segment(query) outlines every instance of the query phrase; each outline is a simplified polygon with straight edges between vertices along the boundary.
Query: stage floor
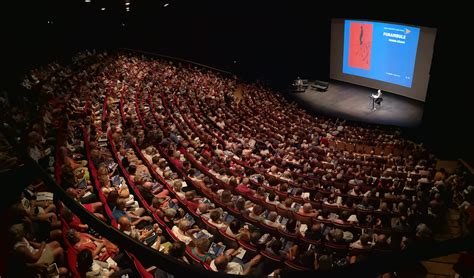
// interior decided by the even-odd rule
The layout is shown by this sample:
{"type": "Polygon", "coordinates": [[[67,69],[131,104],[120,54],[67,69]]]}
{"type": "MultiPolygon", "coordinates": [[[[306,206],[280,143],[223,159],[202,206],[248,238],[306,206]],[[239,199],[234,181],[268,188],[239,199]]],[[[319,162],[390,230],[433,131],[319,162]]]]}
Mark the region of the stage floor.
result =
{"type": "MultiPolygon", "coordinates": [[[[291,97],[311,112],[357,121],[376,124],[391,125],[405,127],[418,127],[421,123],[423,114],[424,104],[425,103],[390,93],[384,93],[381,106],[377,106],[377,110],[372,111],[372,101],[369,96],[376,93],[375,89],[365,87],[334,80],[329,81],[329,89],[325,92],[320,92],[310,86],[304,92],[298,93],[291,93],[291,97]]],[[[310,85],[315,83],[309,82],[310,85]]]]}

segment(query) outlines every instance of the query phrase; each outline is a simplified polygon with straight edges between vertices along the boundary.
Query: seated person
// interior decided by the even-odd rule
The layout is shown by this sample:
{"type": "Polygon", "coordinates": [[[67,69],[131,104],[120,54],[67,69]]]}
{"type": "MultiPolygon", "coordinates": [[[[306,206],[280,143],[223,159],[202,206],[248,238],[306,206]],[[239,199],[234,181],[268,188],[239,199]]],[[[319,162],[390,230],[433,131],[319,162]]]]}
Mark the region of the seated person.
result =
{"type": "Polygon", "coordinates": [[[311,228],[306,231],[305,234],[305,238],[309,239],[310,240],[318,241],[322,239],[323,238],[322,227],[320,223],[314,223],[311,227],[311,228]]]}
{"type": "Polygon", "coordinates": [[[167,197],[168,195],[168,190],[164,190],[158,189],[154,191],[153,190],[153,183],[148,181],[147,181],[142,184],[139,184],[136,186],[142,196],[148,204],[151,204],[154,197],[163,198],[167,197]]]}
{"type": "Polygon", "coordinates": [[[124,277],[121,275],[132,275],[132,269],[125,269],[121,270],[117,265],[113,264],[112,265],[107,262],[103,262],[98,260],[94,260],[92,253],[89,249],[84,249],[77,254],[77,270],[81,277],[124,277]]]}
{"type": "Polygon", "coordinates": [[[91,213],[92,213],[98,218],[103,221],[107,221],[101,212],[103,206],[101,202],[88,203],[86,204],[82,203],[82,196],[84,195],[84,191],[82,190],[77,190],[73,188],[69,188],[65,191],[68,195],[79,203],[91,213]]]}
{"type": "Polygon", "coordinates": [[[185,243],[181,241],[177,241],[172,244],[168,251],[168,255],[169,255],[181,261],[189,264],[189,262],[185,256],[185,253],[186,247],[185,243]]]}
{"type": "Polygon", "coordinates": [[[296,236],[301,235],[300,230],[299,231],[300,226],[295,219],[291,218],[289,218],[284,228],[288,234],[289,233],[292,234],[296,236]]]}
{"type": "Polygon", "coordinates": [[[114,257],[118,256],[119,250],[117,246],[105,239],[100,239],[86,233],[81,233],[71,228],[67,233],[67,237],[68,239],[77,251],[81,251],[85,249],[89,249],[92,252],[93,258],[102,261],[106,261],[109,257],[115,260],[114,257]]]}
{"type": "Polygon", "coordinates": [[[30,214],[21,203],[16,203],[11,206],[9,212],[12,218],[12,223],[23,223],[27,226],[24,227],[27,232],[37,241],[46,241],[50,239],[58,239],[62,238],[61,223],[60,221],[52,222],[48,219],[49,220],[43,220],[39,217],[30,214]]]}
{"type": "Polygon", "coordinates": [[[194,255],[202,261],[209,264],[215,257],[211,254],[208,252],[210,244],[211,243],[208,238],[201,238],[195,242],[195,247],[192,248],[192,254],[194,255]]]}
{"type": "Polygon", "coordinates": [[[371,242],[372,238],[367,234],[362,234],[358,240],[350,244],[350,248],[357,249],[370,249],[372,248],[372,244],[371,242]]]}
{"type": "Polygon", "coordinates": [[[223,272],[227,274],[242,275],[246,275],[253,274],[257,275],[257,273],[252,273],[256,265],[257,266],[261,259],[261,255],[257,255],[250,260],[249,262],[244,265],[242,261],[234,256],[238,254],[234,252],[225,252],[210,262],[210,266],[213,271],[219,272],[223,272]]]}
{"type": "Polygon", "coordinates": [[[153,225],[153,229],[148,230],[146,229],[137,229],[132,225],[130,221],[127,217],[124,216],[120,218],[118,222],[120,231],[121,231],[132,238],[142,242],[154,232],[158,234],[161,234],[161,230],[156,223],[153,225]]]}
{"type": "Polygon", "coordinates": [[[222,221],[222,218],[221,211],[217,209],[213,209],[210,214],[210,218],[209,223],[219,229],[223,229],[227,228],[227,224],[222,221]]]}
{"type": "Polygon", "coordinates": [[[263,207],[260,205],[257,204],[253,206],[253,208],[249,214],[249,217],[257,221],[263,221],[264,219],[264,217],[262,215],[264,211],[263,207]]]}
{"type": "Polygon", "coordinates": [[[61,212],[62,215],[65,221],[66,221],[70,228],[72,228],[80,232],[87,232],[87,231],[89,228],[87,224],[83,224],[79,218],[68,209],[69,208],[64,207],[61,212]]]}
{"type": "Polygon", "coordinates": [[[121,199],[117,199],[117,203],[112,212],[114,218],[118,223],[119,219],[123,216],[125,216],[128,218],[132,221],[132,225],[137,226],[139,225],[141,227],[148,225],[147,221],[148,222],[152,221],[152,218],[149,216],[142,216],[140,217],[135,214],[132,212],[128,212],[124,209],[126,209],[126,205],[125,200],[121,199]]]}
{"type": "Polygon", "coordinates": [[[194,190],[190,190],[192,191],[187,191],[185,194],[185,199],[183,202],[190,210],[195,211],[198,207],[200,198],[196,198],[196,194],[194,190]]]}
{"type": "Polygon", "coordinates": [[[311,204],[312,203],[304,203],[302,207],[301,206],[297,213],[306,216],[313,217],[317,217],[318,213],[318,211],[314,209],[313,208],[311,204]]]}
{"type": "Polygon", "coordinates": [[[175,236],[181,241],[185,243],[187,245],[192,242],[193,238],[192,239],[192,235],[200,230],[200,228],[196,227],[192,228],[189,221],[185,219],[181,219],[178,224],[178,225],[173,226],[172,231],[175,236]]]}
{"type": "MultiPolygon", "coordinates": [[[[25,229],[23,224],[13,224],[9,230],[9,234],[12,240],[13,244],[13,252],[23,259],[24,262],[28,264],[48,264],[56,263],[61,266],[64,262],[64,250],[57,241],[53,241],[48,243],[43,242],[39,243],[27,240],[25,236],[26,236],[25,229]]],[[[68,271],[62,268],[61,269],[62,274],[68,271]]]]}
{"type": "Polygon", "coordinates": [[[173,182],[173,186],[175,193],[179,198],[184,199],[185,199],[185,194],[182,190],[182,182],[179,180],[177,180],[173,182]]]}
{"type": "Polygon", "coordinates": [[[272,211],[268,214],[267,218],[263,220],[263,224],[264,223],[267,225],[278,229],[279,228],[283,229],[283,225],[282,225],[276,221],[278,215],[275,211],[272,211]]]}
{"type": "Polygon", "coordinates": [[[267,196],[265,201],[270,204],[277,205],[281,204],[280,203],[280,202],[276,200],[276,194],[272,192],[267,195],[269,196],[267,196]]]}
{"type": "Polygon", "coordinates": [[[245,227],[247,226],[242,226],[242,223],[237,219],[233,219],[229,224],[229,225],[226,230],[225,233],[231,237],[235,238],[235,239],[239,240],[244,237],[249,238],[250,234],[249,230],[245,227]]]}

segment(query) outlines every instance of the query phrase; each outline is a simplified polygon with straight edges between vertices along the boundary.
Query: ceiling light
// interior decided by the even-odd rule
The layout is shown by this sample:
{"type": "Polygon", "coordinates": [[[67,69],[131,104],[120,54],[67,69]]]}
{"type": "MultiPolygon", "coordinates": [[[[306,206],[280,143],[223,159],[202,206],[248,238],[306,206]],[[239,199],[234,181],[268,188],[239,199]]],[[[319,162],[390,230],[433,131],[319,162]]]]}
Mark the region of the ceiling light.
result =
{"type": "Polygon", "coordinates": [[[126,2],[125,5],[128,6],[130,5],[130,2],[126,2]]]}
{"type": "Polygon", "coordinates": [[[107,8],[103,7],[102,6],[101,11],[105,11],[106,9],[107,8]]]}
{"type": "Polygon", "coordinates": [[[128,7],[126,7],[126,11],[129,12],[130,10],[130,8],[128,7]]]}
{"type": "Polygon", "coordinates": [[[85,3],[90,3],[92,1],[90,0],[85,0],[85,3]]]}
{"type": "Polygon", "coordinates": [[[169,6],[169,3],[166,3],[162,6],[165,7],[169,6]]]}

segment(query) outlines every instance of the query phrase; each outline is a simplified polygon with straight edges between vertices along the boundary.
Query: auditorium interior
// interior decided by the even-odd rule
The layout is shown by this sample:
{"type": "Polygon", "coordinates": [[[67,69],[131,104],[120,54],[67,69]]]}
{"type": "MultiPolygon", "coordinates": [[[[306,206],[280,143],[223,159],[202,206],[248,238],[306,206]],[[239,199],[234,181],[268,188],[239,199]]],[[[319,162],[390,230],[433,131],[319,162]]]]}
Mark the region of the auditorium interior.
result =
{"type": "Polygon", "coordinates": [[[22,0],[5,3],[1,19],[2,39],[0,87],[0,191],[0,213],[5,222],[0,229],[0,277],[232,277],[238,274],[253,277],[474,277],[474,152],[472,137],[473,120],[468,59],[471,51],[467,41],[468,8],[449,4],[438,10],[400,2],[396,10],[368,2],[324,3],[317,1],[52,0],[31,2],[22,0]]]}

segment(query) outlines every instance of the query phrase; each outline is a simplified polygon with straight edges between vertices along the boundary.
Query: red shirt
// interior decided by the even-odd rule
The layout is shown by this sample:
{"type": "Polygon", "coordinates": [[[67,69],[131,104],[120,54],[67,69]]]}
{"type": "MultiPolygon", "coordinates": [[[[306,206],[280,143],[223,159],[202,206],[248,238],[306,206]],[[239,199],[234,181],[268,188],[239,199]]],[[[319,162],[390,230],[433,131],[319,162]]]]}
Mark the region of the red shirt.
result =
{"type": "Polygon", "coordinates": [[[73,218],[69,224],[70,228],[72,228],[80,232],[86,232],[86,230],[82,228],[80,228],[81,223],[82,224],[80,219],[76,216],[74,214],[73,218]]]}
{"type": "Polygon", "coordinates": [[[240,184],[234,189],[242,195],[244,195],[248,196],[253,194],[253,190],[249,189],[247,185],[243,184],[240,184]]]}

